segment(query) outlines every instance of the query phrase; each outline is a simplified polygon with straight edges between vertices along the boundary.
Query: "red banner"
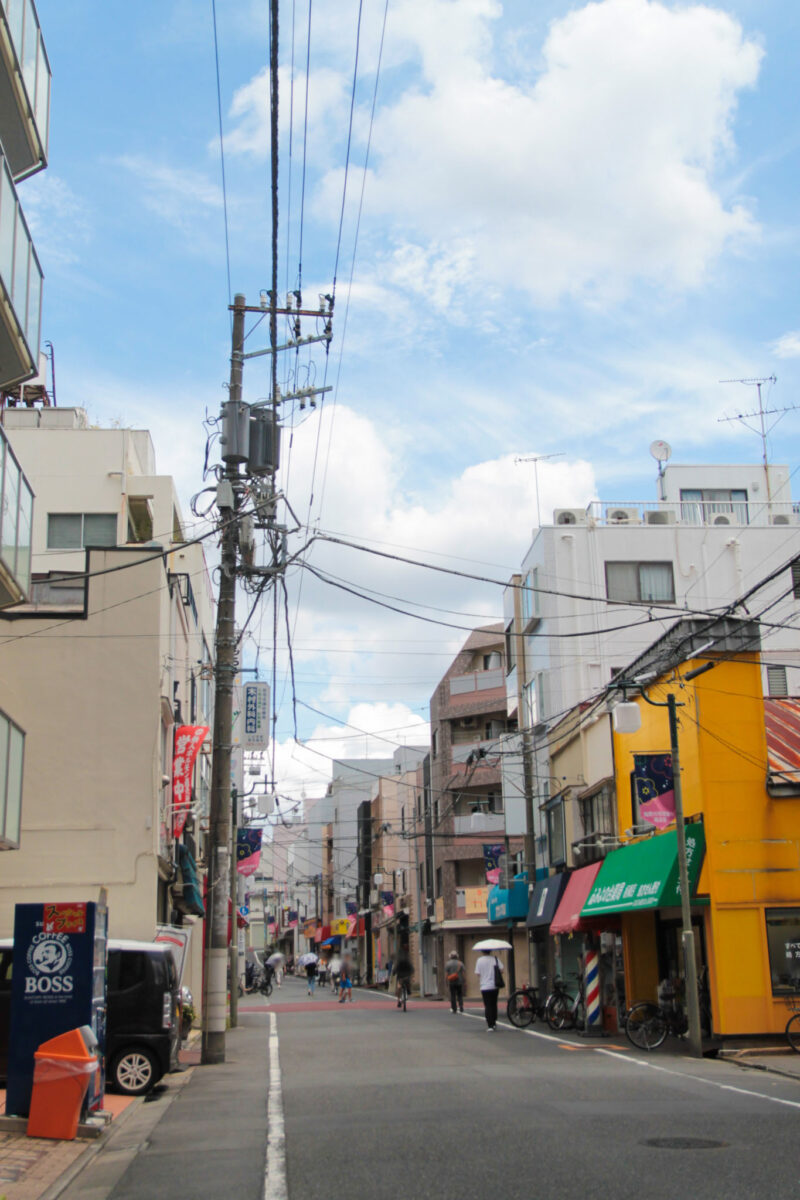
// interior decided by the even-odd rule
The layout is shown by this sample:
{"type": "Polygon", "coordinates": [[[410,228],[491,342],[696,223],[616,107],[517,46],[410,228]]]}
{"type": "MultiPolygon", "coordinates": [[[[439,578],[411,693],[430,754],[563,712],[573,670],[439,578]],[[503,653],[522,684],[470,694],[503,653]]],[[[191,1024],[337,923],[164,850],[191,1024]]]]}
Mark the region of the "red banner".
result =
{"type": "Polygon", "coordinates": [[[198,752],[209,731],[209,726],[178,726],[175,730],[173,769],[173,832],[175,837],[180,837],[185,826],[191,801],[191,775],[198,752]]]}

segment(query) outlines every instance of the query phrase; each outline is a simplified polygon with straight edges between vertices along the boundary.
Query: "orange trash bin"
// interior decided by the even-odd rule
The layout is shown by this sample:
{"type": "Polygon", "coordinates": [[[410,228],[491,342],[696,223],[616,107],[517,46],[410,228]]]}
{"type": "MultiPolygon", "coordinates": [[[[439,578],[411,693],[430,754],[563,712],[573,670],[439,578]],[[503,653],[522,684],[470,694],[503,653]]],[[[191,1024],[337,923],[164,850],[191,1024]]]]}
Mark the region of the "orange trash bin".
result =
{"type": "Polygon", "coordinates": [[[92,1076],[99,1068],[98,1046],[91,1027],[85,1026],[68,1031],[41,1044],[34,1054],[34,1078],[27,1132],[28,1136],[44,1138],[72,1140],[76,1135],[83,1103],[92,1076]]]}

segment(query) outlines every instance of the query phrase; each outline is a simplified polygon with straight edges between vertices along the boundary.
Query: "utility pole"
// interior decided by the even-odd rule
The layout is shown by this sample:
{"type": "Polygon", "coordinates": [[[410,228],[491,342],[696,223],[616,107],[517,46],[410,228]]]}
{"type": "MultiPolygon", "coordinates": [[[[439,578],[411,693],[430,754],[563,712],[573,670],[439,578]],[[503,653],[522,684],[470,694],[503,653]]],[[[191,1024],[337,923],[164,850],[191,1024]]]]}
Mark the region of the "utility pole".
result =
{"type": "Polygon", "coordinates": [[[702,1040],[694,933],[692,926],[687,857],[680,766],[678,730],[675,695],[668,692],[667,699],[673,774],[676,827],[682,921],[682,943],[684,962],[689,1052],[694,1057],[702,1058],[702,1040]]]}
{"type": "MultiPolygon", "coordinates": [[[[235,604],[238,528],[236,517],[242,484],[238,461],[227,454],[223,477],[218,484],[218,505],[222,517],[220,579],[215,644],[215,700],[209,830],[208,873],[205,954],[205,993],[203,1009],[202,1061],[205,1065],[225,1062],[225,1044],[228,953],[228,904],[230,872],[231,804],[231,762],[234,677],[236,673],[237,641],[235,625],[235,604]]],[[[242,404],[242,356],[244,343],[245,297],[237,293],[234,305],[229,397],[222,410],[235,414],[242,404]]],[[[238,981],[231,980],[232,990],[238,981]]]]}

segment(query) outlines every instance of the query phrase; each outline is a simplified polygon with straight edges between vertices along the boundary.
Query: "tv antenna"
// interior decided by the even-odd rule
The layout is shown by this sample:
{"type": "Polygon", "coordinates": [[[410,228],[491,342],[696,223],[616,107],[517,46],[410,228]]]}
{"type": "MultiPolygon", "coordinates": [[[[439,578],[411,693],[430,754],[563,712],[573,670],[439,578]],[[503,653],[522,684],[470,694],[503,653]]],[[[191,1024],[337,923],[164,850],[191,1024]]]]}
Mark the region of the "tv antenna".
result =
{"type": "Polygon", "coordinates": [[[515,457],[515,463],[530,462],[534,464],[535,487],[537,518],[537,529],[541,527],[540,522],[540,507],[539,496],[538,473],[538,462],[564,456],[565,452],[552,453],[525,457],[515,457]]]}
{"type": "Polygon", "coordinates": [[[760,437],[762,448],[762,458],[765,474],[768,507],[772,505],[771,487],[769,471],[767,438],[787,412],[798,409],[799,405],[792,405],[779,408],[764,408],[762,393],[762,386],[768,383],[773,385],[778,381],[774,374],[768,377],[720,380],[723,384],[734,383],[757,387],[758,408],[751,412],[738,413],[731,416],[718,418],[718,422],[730,422],[737,421],[760,437]],[[758,418],[758,426],[748,423],[758,418]],[[775,420],[768,422],[766,418],[774,415],[775,420]]]}

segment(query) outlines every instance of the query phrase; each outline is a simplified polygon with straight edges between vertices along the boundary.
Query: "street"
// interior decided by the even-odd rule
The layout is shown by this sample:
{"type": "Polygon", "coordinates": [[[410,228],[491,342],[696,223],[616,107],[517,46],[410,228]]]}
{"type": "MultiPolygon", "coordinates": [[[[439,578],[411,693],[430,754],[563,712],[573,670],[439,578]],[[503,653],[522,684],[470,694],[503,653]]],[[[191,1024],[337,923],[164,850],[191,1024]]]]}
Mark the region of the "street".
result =
{"type": "Polygon", "coordinates": [[[619,1198],[740,1197],[765,1194],[798,1195],[797,1140],[800,1088],[794,1079],[742,1069],[722,1060],[689,1061],[678,1043],[645,1059],[618,1037],[590,1043],[575,1035],[555,1036],[537,1023],[526,1033],[502,1024],[489,1035],[478,1008],[456,1017],[442,1003],[411,1001],[407,1013],[398,1012],[391,997],[357,990],[354,1004],[337,1005],[328,989],[309,999],[303,982],[289,977],[268,1005],[244,998],[239,1029],[228,1034],[228,1059],[224,1067],[198,1067],[165,1108],[163,1097],[143,1106],[64,1195],[69,1200],[137,1200],[157,1196],[283,1200],[328,1200],[335,1195],[361,1200],[384,1196],[528,1199],[532,1195],[573,1199],[591,1193],[619,1198]]]}

